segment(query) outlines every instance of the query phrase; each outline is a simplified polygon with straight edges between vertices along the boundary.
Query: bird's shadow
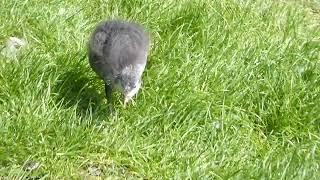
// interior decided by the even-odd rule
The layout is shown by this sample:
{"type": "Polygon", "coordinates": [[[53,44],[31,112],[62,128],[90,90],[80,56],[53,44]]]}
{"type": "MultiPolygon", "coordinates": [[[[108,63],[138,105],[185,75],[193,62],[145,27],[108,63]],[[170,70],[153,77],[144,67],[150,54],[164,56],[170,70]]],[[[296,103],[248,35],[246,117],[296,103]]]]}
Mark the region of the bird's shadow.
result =
{"type": "Polygon", "coordinates": [[[82,71],[78,70],[69,70],[60,75],[58,83],[56,83],[53,89],[56,95],[56,102],[61,104],[63,107],[67,108],[76,107],[77,115],[81,117],[102,115],[107,117],[110,114],[107,109],[103,103],[104,98],[105,100],[104,94],[98,92],[99,86],[96,86],[94,82],[99,81],[97,78],[91,77],[86,76],[82,71]]]}

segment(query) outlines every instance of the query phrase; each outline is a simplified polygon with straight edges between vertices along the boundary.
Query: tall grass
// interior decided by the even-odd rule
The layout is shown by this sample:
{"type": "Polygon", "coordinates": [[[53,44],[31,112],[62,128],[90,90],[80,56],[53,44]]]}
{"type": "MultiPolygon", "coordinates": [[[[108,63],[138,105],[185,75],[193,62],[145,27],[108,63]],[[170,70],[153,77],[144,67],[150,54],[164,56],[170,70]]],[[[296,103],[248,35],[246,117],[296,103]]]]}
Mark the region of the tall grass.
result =
{"type": "Polygon", "coordinates": [[[121,0],[37,1],[33,0],[21,1],[0,1],[0,40],[2,48],[10,36],[26,39],[29,44],[18,52],[17,59],[0,55],[0,176],[8,179],[29,177],[62,179],[91,177],[87,167],[96,167],[101,171],[100,178],[197,179],[319,179],[320,146],[320,26],[319,3],[315,1],[238,1],[234,0],[211,1],[199,0],[187,1],[121,0]],[[125,108],[116,102],[116,114],[108,115],[102,82],[89,67],[86,52],[88,38],[98,21],[112,18],[119,18],[140,22],[152,33],[152,45],[147,68],[144,74],[144,85],[133,105],[125,108]],[[40,167],[30,172],[23,169],[30,162],[38,162],[40,167]]]}

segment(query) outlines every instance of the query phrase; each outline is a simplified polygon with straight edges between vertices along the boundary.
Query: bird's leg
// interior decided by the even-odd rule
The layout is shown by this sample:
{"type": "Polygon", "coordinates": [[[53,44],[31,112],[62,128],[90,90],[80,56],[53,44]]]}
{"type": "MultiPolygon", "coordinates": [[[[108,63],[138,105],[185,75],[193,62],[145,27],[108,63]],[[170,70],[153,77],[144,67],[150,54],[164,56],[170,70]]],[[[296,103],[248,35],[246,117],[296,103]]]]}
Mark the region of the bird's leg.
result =
{"type": "Polygon", "coordinates": [[[111,113],[112,111],[113,104],[112,95],[112,86],[106,83],[105,84],[105,90],[108,106],[111,113]]]}

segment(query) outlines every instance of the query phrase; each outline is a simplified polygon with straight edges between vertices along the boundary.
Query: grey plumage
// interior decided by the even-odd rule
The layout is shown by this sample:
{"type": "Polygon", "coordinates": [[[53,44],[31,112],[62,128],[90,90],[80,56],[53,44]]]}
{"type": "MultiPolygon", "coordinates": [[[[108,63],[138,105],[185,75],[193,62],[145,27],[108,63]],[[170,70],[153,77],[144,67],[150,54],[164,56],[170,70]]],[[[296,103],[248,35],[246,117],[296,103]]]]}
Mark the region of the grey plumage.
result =
{"type": "Polygon", "coordinates": [[[99,24],[94,31],[90,39],[89,46],[89,62],[92,69],[104,80],[106,95],[109,102],[112,102],[112,90],[119,90],[123,93],[125,97],[124,101],[127,102],[138,92],[142,82],[141,77],[147,62],[147,56],[149,48],[149,35],[143,28],[143,27],[137,24],[116,20],[111,20],[99,24]]]}

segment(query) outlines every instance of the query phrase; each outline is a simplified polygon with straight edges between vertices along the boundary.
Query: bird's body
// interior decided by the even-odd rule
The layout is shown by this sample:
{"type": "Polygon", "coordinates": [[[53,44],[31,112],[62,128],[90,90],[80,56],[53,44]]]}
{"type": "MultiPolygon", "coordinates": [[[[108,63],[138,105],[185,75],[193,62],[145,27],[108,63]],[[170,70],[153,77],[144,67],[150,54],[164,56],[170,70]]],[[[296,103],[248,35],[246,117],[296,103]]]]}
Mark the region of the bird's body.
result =
{"type": "Polygon", "coordinates": [[[113,20],[104,22],[98,25],[92,35],[89,44],[89,63],[93,70],[104,80],[105,84],[106,95],[109,101],[111,101],[113,90],[119,90],[125,95],[125,103],[131,99],[138,91],[141,85],[141,77],[146,65],[149,46],[149,36],[140,25],[122,21],[113,20]]]}

